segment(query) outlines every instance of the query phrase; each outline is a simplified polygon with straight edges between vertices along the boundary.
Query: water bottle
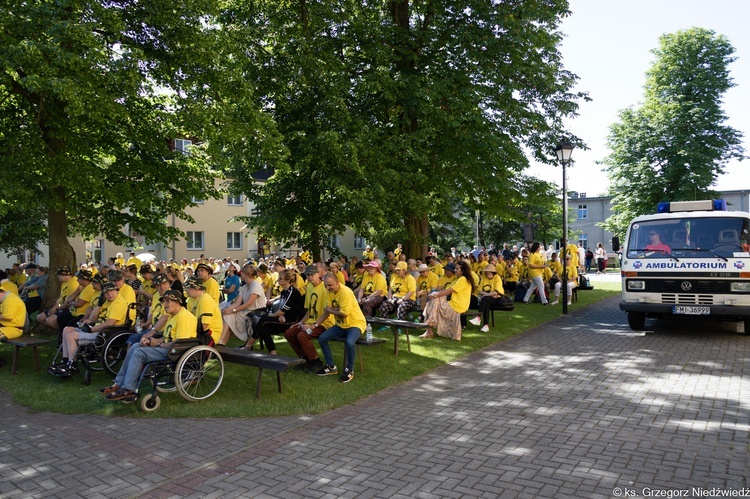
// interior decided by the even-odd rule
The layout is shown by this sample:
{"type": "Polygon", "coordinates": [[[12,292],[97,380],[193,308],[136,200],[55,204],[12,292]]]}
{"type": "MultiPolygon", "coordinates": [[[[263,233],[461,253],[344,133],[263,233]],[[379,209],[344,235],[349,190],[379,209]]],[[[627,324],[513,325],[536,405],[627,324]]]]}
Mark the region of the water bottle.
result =
{"type": "Polygon", "coordinates": [[[373,334],[372,327],[370,324],[367,324],[366,331],[366,340],[369,344],[371,342],[373,338],[373,334]]]}
{"type": "Polygon", "coordinates": [[[137,333],[141,334],[143,330],[141,318],[139,318],[141,317],[137,318],[135,328],[137,333]]]}

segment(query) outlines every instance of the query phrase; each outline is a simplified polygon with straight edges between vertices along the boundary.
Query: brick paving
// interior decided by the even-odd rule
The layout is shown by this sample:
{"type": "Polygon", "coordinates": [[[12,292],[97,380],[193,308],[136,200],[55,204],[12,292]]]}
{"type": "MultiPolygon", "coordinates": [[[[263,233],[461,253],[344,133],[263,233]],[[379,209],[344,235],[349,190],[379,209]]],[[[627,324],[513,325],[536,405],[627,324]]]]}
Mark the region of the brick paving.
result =
{"type": "Polygon", "coordinates": [[[33,413],[12,403],[6,393],[0,392],[0,497],[255,497],[292,498],[315,497],[613,497],[614,489],[647,497],[651,490],[700,489],[738,490],[748,486],[748,431],[750,423],[750,382],[745,377],[750,355],[749,341],[736,323],[659,323],[655,331],[631,333],[615,298],[556,320],[465,359],[348,406],[317,416],[257,419],[151,420],[33,413]]]}

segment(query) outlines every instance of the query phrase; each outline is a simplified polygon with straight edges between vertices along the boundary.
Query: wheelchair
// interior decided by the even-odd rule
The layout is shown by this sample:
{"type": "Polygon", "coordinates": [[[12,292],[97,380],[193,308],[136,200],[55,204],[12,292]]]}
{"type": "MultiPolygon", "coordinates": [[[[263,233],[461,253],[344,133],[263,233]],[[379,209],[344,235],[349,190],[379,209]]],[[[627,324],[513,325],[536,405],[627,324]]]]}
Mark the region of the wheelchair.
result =
{"type": "MultiPolygon", "coordinates": [[[[129,336],[135,332],[132,326],[130,310],[136,308],[134,304],[130,304],[127,321],[122,325],[105,328],[92,343],[78,346],[74,361],[83,363],[83,383],[87,386],[91,384],[93,371],[105,371],[112,376],[116,375],[127,352],[126,342],[129,336]]],[[[60,344],[51,364],[56,364],[62,353],[62,346],[60,344]]],[[[49,373],[56,374],[48,368],[49,373]]]]}
{"type": "Polygon", "coordinates": [[[176,340],[170,350],[167,359],[147,363],[139,379],[135,392],[141,408],[144,412],[154,412],[160,407],[161,399],[160,394],[177,391],[184,399],[193,402],[206,399],[213,395],[220,387],[224,374],[224,362],[218,351],[213,348],[213,341],[209,333],[202,330],[200,318],[198,324],[198,337],[194,339],[176,340]],[[140,387],[144,381],[149,381],[151,390],[140,396],[140,387]]]}

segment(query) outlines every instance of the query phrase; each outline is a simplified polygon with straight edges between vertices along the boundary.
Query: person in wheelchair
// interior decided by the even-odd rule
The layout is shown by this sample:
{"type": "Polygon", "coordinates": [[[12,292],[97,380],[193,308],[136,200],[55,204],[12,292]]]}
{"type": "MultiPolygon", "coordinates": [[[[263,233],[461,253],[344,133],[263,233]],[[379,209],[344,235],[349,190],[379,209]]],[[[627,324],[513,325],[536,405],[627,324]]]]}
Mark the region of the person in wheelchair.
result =
{"type": "Polygon", "coordinates": [[[182,296],[176,290],[168,290],[160,297],[160,301],[168,317],[162,338],[146,337],[141,338],[140,343],[130,348],[112,386],[103,388],[98,391],[105,396],[107,401],[121,401],[126,402],[133,401],[137,398],[136,389],[141,373],[147,363],[166,360],[175,340],[197,338],[197,318],[182,306],[182,296]]]}
{"type": "Polygon", "coordinates": [[[110,282],[106,282],[101,285],[102,293],[106,300],[88,322],[82,323],[80,327],[67,327],[63,330],[62,341],[62,361],[50,367],[47,371],[57,376],[67,377],[77,372],[77,365],[76,356],[79,347],[93,343],[101,331],[108,327],[123,325],[126,321],[128,312],[128,304],[120,294],[116,286],[110,282]]]}

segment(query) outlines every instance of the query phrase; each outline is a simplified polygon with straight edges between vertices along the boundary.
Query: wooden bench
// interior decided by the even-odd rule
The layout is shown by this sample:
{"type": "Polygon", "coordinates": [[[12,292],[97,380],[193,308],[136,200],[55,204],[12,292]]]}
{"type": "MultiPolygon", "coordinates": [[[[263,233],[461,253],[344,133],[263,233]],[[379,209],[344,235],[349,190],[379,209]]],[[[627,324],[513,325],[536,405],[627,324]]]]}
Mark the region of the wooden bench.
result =
{"type": "Polygon", "coordinates": [[[582,291],[593,290],[595,286],[588,285],[590,286],[579,286],[575,287],[572,291],[571,302],[577,302],[578,300],[578,290],[582,291]]]}
{"type": "Polygon", "coordinates": [[[404,321],[395,319],[389,319],[377,317],[371,317],[366,319],[370,325],[386,326],[390,327],[394,335],[394,354],[398,357],[399,334],[401,329],[405,333],[407,341],[407,346],[409,353],[411,353],[410,344],[410,330],[425,330],[428,328],[428,324],[424,323],[416,323],[408,321],[404,321]]]}
{"type": "Polygon", "coordinates": [[[303,358],[272,355],[264,352],[260,352],[243,349],[229,348],[225,346],[216,346],[215,348],[220,354],[224,361],[259,368],[256,389],[256,400],[259,400],[260,394],[263,370],[269,369],[277,372],[278,391],[282,394],[282,388],[281,373],[287,371],[290,367],[301,364],[305,362],[303,358]]]}
{"type": "Polygon", "coordinates": [[[17,374],[20,354],[20,349],[24,347],[32,347],[36,366],[36,371],[39,372],[41,368],[38,351],[38,347],[42,345],[49,344],[50,340],[34,337],[27,335],[23,335],[14,339],[6,339],[3,343],[15,346],[15,350],[12,363],[12,373],[13,375],[17,374]]]}
{"type": "MultiPolygon", "coordinates": [[[[357,351],[357,355],[359,362],[360,367],[360,371],[364,372],[364,368],[363,363],[361,352],[361,346],[372,346],[385,343],[386,341],[385,339],[373,337],[369,343],[364,336],[360,336],[356,343],[357,351]]],[[[342,337],[331,339],[334,341],[345,343],[346,338],[342,337]]],[[[344,363],[346,366],[348,360],[346,348],[344,348],[344,363]]]]}

